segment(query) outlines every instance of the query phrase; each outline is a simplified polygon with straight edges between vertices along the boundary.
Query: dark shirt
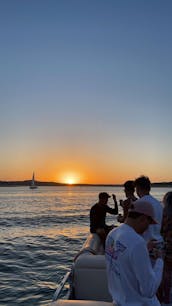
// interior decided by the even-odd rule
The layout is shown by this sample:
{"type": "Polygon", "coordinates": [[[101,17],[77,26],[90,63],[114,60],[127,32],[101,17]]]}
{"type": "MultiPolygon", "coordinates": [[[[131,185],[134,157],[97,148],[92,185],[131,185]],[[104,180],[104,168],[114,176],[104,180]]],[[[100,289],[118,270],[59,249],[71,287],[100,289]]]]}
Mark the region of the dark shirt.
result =
{"type": "Polygon", "coordinates": [[[90,211],[90,231],[91,233],[95,233],[97,228],[106,228],[108,227],[105,222],[106,217],[106,213],[114,214],[114,215],[118,214],[118,207],[116,203],[114,210],[107,205],[95,203],[97,204],[93,205],[90,211]]]}
{"type": "Polygon", "coordinates": [[[130,209],[132,202],[136,201],[137,199],[133,194],[133,197],[127,198],[127,199],[123,201],[123,207],[122,205],[123,209],[123,221],[121,222],[124,222],[128,214],[128,210],[130,209]]]}
{"type": "Polygon", "coordinates": [[[164,261],[167,266],[172,269],[172,218],[167,216],[165,212],[163,214],[162,226],[161,229],[161,233],[164,239],[165,245],[165,252],[164,261]]]}

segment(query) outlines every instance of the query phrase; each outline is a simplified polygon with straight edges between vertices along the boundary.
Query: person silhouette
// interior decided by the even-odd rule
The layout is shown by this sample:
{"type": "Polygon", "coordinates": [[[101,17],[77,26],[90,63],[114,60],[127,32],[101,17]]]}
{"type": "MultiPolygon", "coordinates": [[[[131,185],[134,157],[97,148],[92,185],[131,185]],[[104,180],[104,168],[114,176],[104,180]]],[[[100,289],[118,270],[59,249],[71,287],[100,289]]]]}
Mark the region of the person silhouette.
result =
{"type": "Polygon", "coordinates": [[[120,200],[120,205],[122,206],[123,210],[123,215],[119,215],[117,219],[120,223],[124,222],[128,214],[128,211],[131,205],[131,203],[137,200],[136,196],[134,194],[135,190],[134,181],[130,180],[129,180],[124,183],[124,190],[126,197],[126,199],[124,200],[120,200]]]}
{"type": "Polygon", "coordinates": [[[107,193],[106,192],[102,192],[100,193],[99,194],[99,201],[91,207],[90,214],[90,232],[93,233],[97,233],[101,239],[103,243],[104,247],[105,245],[105,240],[107,236],[107,235],[112,228],[114,228],[114,225],[107,225],[106,222],[106,213],[117,215],[118,213],[118,205],[116,200],[116,196],[114,194],[112,195],[114,202],[115,207],[113,208],[109,207],[108,204],[108,200],[111,196],[107,193]]]}

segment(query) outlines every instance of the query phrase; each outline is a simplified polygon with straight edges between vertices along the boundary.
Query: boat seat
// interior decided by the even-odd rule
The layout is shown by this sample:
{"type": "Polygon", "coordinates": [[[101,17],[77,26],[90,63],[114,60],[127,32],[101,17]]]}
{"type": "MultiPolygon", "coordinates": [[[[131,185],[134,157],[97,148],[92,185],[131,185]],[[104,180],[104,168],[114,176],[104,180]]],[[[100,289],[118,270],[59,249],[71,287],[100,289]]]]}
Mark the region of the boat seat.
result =
{"type": "Polygon", "coordinates": [[[73,273],[73,284],[75,296],[76,300],[87,300],[104,301],[111,302],[112,299],[109,293],[108,288],[106,270],[105,255],[93,255],[83,254],[77,258],[74,264],[73,273]]]}
{"type": "Polygon", "coordinates": [[[84,301],[78,300],[80,301],[76,300],[60,300],[56,301],[52,303],[51,302],[51,306],[115,306],[115,304],[107,302],[95,301],[90,300],[84,301]]]}

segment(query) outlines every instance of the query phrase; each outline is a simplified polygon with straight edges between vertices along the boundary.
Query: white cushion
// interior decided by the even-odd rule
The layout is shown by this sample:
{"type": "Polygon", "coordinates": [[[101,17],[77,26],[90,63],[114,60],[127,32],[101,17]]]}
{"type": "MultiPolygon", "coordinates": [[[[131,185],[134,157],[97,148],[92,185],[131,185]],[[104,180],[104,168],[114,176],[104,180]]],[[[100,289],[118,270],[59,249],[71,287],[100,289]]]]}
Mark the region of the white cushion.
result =
{"type": "Polygon", "coordinates": [[[78,257],[75,263],[74,268],[74,284],[75,298],[77,299],[101,301],[112,301],[112,299],[110,295],[108,290],[106,270],[105,256],[103,255],[93,255],[91,256],[86,254],[82,254],[84,255],[78,257]]]}

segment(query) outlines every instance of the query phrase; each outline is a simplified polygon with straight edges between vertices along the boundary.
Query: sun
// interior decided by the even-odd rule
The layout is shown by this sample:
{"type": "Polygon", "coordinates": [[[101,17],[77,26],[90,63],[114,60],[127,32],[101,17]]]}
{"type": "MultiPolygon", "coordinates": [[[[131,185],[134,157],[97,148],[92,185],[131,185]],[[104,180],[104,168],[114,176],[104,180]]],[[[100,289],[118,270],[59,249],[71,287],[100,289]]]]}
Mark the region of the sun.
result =
{"type": "Polygon", "coordinates": [[[60,177],[60,181],[63,183],[70,185],[74,185],[80,182],[80,177],[78,173],[62,173],[60,177]]]}
{"type": "Polygon", "coordinates": [[[66,183],[70,185],[72,185],[76,183],[76,182],[74,178],[66,178],[66,183]]]}

